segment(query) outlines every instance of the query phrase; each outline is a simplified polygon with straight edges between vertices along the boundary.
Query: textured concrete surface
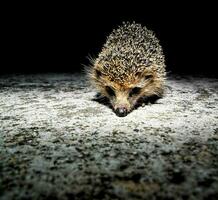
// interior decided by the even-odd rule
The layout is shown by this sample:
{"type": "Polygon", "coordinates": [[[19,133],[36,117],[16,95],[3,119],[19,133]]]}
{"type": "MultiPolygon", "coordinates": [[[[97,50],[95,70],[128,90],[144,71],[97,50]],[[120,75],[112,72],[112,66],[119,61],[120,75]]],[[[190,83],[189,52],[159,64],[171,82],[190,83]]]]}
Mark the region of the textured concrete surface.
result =
{"type": "Polygon", "coordinates": [[[110,108],[91,100],[95,94],[95,90],[89,86],[82,74],[48,74],[46,75],[4,76],[0,77],[0,199],[114,199],[208,199],[218,199],[218,79],[213,79],[172,76],[168,78],[166,96],[153,104],[140,107],[124,118],[117,117],[110,108]]]}

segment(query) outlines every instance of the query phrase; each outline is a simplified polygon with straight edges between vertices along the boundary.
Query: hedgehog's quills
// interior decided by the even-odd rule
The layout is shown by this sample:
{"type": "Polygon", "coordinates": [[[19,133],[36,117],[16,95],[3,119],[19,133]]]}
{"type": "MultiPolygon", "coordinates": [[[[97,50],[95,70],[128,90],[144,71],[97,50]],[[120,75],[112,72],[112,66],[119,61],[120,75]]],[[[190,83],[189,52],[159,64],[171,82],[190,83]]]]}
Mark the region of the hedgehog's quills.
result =
{"type": "Polygon", "coordinates": [[[102,96],[108,98],[117,116],[124,117],[141,103],[143,99],[149,99],[149,97],[160,97],[163,95],[163,91],[165,76],[165,62],[163,52],[158,40],[152,31],[148,30],[147,28],[135,23],[123,23],[123,25],[112,31],[97,58],[93,61],[93,65],[89,68],[88,73],[90,79],[98,89],[102,96]]]}

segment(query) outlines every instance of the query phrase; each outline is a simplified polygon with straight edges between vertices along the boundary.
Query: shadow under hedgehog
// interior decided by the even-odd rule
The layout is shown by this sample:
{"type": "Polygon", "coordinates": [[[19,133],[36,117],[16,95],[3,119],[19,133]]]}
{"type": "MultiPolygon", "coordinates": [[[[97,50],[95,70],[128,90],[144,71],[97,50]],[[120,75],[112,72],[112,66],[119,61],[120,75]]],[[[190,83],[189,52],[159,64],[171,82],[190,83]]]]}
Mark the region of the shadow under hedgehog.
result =
{"type": "Polygon", "coordinates": [[[162,48],[158,40],[152,31],[141,25],[134,22],[132,23],[126,22],[113,31],[107,38],[106,42],[103,47],[97,58],[91,61],[92,65],[86,70],[91,81],[99,91],[97,98],[99,101],[106,100],[110,105],[118,117],[122,117],[125,116],[145,101],[149,101],[149,99],[157,99],[163,96],[164,84],[166,75],[165,68],[165,60],[162,48]]]}

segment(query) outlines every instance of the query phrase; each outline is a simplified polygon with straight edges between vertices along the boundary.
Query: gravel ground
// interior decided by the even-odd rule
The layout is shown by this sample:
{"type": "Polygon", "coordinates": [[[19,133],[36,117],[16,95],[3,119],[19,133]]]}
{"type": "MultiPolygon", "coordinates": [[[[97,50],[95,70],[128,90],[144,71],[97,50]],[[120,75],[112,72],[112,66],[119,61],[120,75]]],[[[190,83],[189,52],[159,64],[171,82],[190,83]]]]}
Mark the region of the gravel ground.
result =
{"type": "Polygon", "coordinates": [[[62,199],[114,199],[168,199],[198,199],[218,199],[218,84],[218,79],[171,76],[167,81],[167,90],[164,98],[160,99],[154,104],[150,104],[139,108],[123,118],[117,117],[110,108],[92,100],[95,94],[95,90],[89,86],[82,74],[46,74],[42,75],[34,75],[0,76],[0,200],[19,199],[62,199]]]}

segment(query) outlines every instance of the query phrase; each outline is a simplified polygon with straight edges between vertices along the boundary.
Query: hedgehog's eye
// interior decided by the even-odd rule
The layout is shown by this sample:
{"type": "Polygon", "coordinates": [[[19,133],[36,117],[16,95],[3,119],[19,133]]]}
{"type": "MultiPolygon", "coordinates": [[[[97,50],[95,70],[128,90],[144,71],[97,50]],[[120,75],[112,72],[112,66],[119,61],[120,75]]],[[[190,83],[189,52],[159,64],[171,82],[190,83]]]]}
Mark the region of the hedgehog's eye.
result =
{"type": "Polygon", "coordinates": [[[107,86],[105,88],[107,93],[109,94],[107,95],[114,96],[115,96],[115,92],[114,91],[111,87],[107,86]]]}
{"type": "Polygon", "coordinates": [[[135,87],[131,89],[129,93],[130,98],[131,97],[140,93],[141,89],[140,87],[135,87]]]}
{"type": "Polygon", "coordinates": [[[101,72],[100,71],[96,69],[95,72],[97,78],[99,78],[101,76],[101,72]]]}

